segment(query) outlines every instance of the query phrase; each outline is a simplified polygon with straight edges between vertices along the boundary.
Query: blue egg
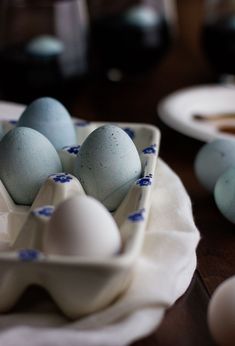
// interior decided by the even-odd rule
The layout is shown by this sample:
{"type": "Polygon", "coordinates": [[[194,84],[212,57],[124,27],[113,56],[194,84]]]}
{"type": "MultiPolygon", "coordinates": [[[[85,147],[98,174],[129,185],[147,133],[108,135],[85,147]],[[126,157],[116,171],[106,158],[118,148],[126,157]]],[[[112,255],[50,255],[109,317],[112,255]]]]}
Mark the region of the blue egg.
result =
{"type": "Polygon", "coordinates": [[[43,35],[37,37],[33,39],[27,44],[26,49],[27,52],[32,55],[44,58],[48,58],[49,57],[58,55],[62,53],[64,49],[64,47],[63,42],[58,39],[55,37],[47,35],[43,35]]]}
{"type": "Polygon", "coordinates": [[[62,171],[62,166],[57,151],[48,139],[39,132],[27,127],[16,127],[8,132],[2,139],[0,142],[0,178],[14,201],[18,204],[30,205],[34,200],[42,184],[47,178],[49,175],[62,171]]]}
{"type": "Polygon", "coordinates": [[[194,165],[195,173],[198,179],[203,186],[209,191],[213,192],[215,184],[220,175],[230,167],[235,165],[235,140],[223,139],[218,139],[204,145],[199,151],[195,159],[194,165]]]}
{"type": "Polygon", "coordinates": [[[224,216],[230,221],[234,223],[235,223],[235,167],[231,167],[222,174],[217,181],[215,187],[214,191],[214,195],[215,201],[219,209],[224,216]]]}
{"type": "Polygon", "coordinates": [[[107,124],[98,128],[91,133],[82,144],[75,161],[74,168],[74,174],[80,181],[87,194],[94,197],[104,204],[106,208],[112,211],[118,207],[130,188],[140,176],[142,170],[140,158],[137,150],[132,140],[124,130],[114,125],[107,124]]]}
{"type": "Polygon", "coordinates": [[[41,133],[48,138],[57,150],[58,150],[66,146],[76,145],[77,141],[75,129],[74,125],[69,113],[66,109],[60,102],[55,99],[48,97],[42,97],[32,102],[25,110],[22,114],[18,122],[17,126],[29,127],[34,129],[41,133]]]}

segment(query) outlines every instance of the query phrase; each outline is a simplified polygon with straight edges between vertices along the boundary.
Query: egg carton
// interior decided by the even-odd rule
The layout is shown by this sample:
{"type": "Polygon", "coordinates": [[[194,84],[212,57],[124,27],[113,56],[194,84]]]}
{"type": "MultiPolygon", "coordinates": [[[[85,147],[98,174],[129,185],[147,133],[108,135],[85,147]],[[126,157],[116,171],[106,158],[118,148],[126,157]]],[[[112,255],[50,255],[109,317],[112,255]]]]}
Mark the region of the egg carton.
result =
{"type": "MultiPolygon", "coordinates": [[[[43,236],[48,222],[56,206],[67,198],[79,194],[85,194],[79,182],[73,175],[63,172],[50,176],[42,186],[34,201],[32,206],[15,205],[1,181],[0,184],[0,295],[5,298],[0,300],[0,312],[9,311],[29,285],[37,284],[46,289],[64,314],[73,319],[98,310],[110,304],[123,292],[127,289],[132,279],[134,266],[142,247],[145,229],[151,202],[151,192],[154,179],[155,169],[160,141],[160,132],[156,127],[144,124],[118,123],[114,124],[124,129],[134,141],[141,159],[143,170],[143,174],[133,185],[118,208],[113,214],[115,220],[119,228],[123,245],[120,253],[107,259],[45,254],[42,250],[43,236]]],[[[92,123],[79,119],[74,119],[74,123],[80,143],[95,129],[105,123],[92,123]]],[[[76,154],[76,149],[70,151],[67,147],[62,155],[65,164],[70,165],[76,154]]],[[[0,124],[5,130],[15,126],[15,120],[0,120],[0,124]]],[[[19,117],[17,106],[14,116],[19,117]]],[[[0,118],[4,119],[4,113],[0,118]]]]}

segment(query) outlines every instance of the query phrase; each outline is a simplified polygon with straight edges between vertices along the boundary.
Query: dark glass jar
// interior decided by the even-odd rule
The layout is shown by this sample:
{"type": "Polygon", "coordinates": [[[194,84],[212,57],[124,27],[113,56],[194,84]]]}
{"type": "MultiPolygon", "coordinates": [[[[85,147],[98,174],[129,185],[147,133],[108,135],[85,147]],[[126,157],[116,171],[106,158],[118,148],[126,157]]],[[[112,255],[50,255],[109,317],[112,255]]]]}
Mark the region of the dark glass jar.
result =
{"type": "Polygon", "coordinates": [[[160,0],[148,1],[127,1],[125,6],[112,6],[104,1],[94,1],[92,2],[96,5],[95,10],[91,15],[90,31],[91,45],[93,52],[91,55],[91,67],[95,71],[113,81],[117,81],[137,78],[153,67],[158,64],[161,59],[164,55],[170,43],[170,32],[164,6],[164,1],[160,0]],[[104,10],[102,13],[102,3],[104,10]],[[92,57],[96,57],[93,61],[92,57]]]}
{"type": "Polygon", "coordinates": [[[235,75],[235,63],[234,65],[235,57],[235,0],[207,0],[205,3],[205,16],[202,28],[202,47],[209,62],[214,68],[220,76],[229,78],[235,75]]]}
{"type": "Polygon", "coordinates": [[[2,98],[8,100],[13,101],[28,102],[38,97],[47,95],[56,97],[63,100],[75,88],[77,88],[79,81],[87,74],[88,18],[86,4],[86,0],[1,0],[0,5],[0,88],[2,98]]]}

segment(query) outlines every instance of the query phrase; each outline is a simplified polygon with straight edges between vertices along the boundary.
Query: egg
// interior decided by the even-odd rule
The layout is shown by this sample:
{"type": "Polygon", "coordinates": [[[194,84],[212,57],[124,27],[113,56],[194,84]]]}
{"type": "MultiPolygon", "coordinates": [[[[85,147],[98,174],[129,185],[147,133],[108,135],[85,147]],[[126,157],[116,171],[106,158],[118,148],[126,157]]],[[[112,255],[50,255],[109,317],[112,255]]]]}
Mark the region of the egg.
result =
{"type": "Polygon", "coordinates": [[[47,254],[71,256],[77,256],[94,258],[104,258],[116,255],[120,252],[121,246],[121,237],[117,226],[113,218],[106,208],[98,201],[92,197],[84,195],[80,195],[69,198],[64,201],[57,207],[48,223],[47,228],[43,242],[43,251],[47,254]]]}
{"type": "Polygon", "coordinates": [[[4,130],[2,125],[0,122],[0,141],[1,139],[4,135],[4,130]]]}
{"type": "Polygon", "coordinates": [[[43,35],[36,37],[29,41],[29,42],[26,46],[26,52],[36,57],[47,58],[61,54],[63,52],[64,48],[63,42],[58,39],[55,37],[48,35],[43,35]]]}
{"type": "Polygon", "coordinates": [[[98,128],[92,132],[82,144],[75,162],[74,169],[74,174],[80,181],[84,189],[87,194],[96,198],[106,206],[111,211],[115,210],[119,205],[133,184],[139,177],[141,173],[141,161],[137,150],[133,142],[125,131],[114,125],[107,124],[98,128]]]}
{"type": "Polygon", "coordinates": [[[218,207],[218,208],[225,217],[230,221],[234,223],[235,223],[235,167],[231,167],[222,174],[217,181],[215,187],[214,191],[214,195],[215,201],[218,207]]]}
{"type": "Polygon", "coordinates": [[[208,323],[211,334],[218,345],[229,346],[234,346],[235,344],[235,288],[235,275],[222,283],[215,291],[210,301],[208,309],[208,323]]]}
{"type": "Polygon", "coordinates": [[[29,127],[34,129],[40,132],[49,139],[56,149],[58,150],[66,146],[75,145],[77,142],[76,134],[74,125],[69,113],[66,109],[60,102],[55,99],[48,97],[42,97],[32,102],[24,111],[20,117],[17,126],[24,127],[29,127]]]}
{"type": "Polygon", "coordinates": [[[41,185],[47,178],[51,174],[62,171],[60,159],[54,147],[48,139],[40,133],[30,128],[24,127],[16,127],[8,132],[2,139],[0,143],[0,178],[11,196],[15,202],[15,203],[28,205],[32,204],[41,185]]]}
{"type": "Polygon", "coordinates": [[[235,165],[235,141],[227,139],[218,139],[204,145],[199,151],[195,159],[194,167],[196,176],[200,182],[208,191],[213,192],[215,184],[220,175],[227,169],[231,166],[235,165]]]}

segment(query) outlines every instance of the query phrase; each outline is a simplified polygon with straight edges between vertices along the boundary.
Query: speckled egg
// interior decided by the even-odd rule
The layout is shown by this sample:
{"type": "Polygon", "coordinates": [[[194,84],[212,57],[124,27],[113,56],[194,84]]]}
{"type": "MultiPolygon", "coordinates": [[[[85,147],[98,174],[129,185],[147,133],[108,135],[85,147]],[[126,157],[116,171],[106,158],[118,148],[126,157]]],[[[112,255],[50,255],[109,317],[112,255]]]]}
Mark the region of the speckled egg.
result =
{"type": "Polygon", "coordinates": [[[214,191],[214,197],[217,205],[222,214],[230,221],[234,223],[235,223],[235,166],[234,166],[225,171],[219,178],[216,183],[214,191]]]}
{"type": "Polygon", "coordinates": [[[217,288],[211,298],[208,309],[208,321],[209,329],[217,345],[226,346],[234,346],[235,344],[235,288],[235,276],[233,276],[226,280],[221,284],[217,288]]]}
{"type": "Polygon", "coordinates": [[[30,128],[24,127],[16,127],[8,132],[2,139],[0,143],[0,178],[14,201],[18,204],[30,205],[34,200],[42,184],[47,178],[51,174],[59,172],[62,170],[60,159],[54,147],[48,139],[40,133],[30,128]]]}
{"type": "Polygon", "coordinates": [[[119,205],[136,179],[141,175],[141,163],[139,155],[133,142],[124,130],[114,125],[107,124],[98,128],[92,132],[82,144],[75,163],[74,173],[80,181],[87,194],[96,198],[100,201],[111,211],[115,210],[119,205]]]}
{"type": "Polygon", "coordinates": [[[97,200],[89,196],[83,195],[84,196],[79,195],[67,199],[58,206],[54,212],[48,224],[43,243],[43,249],[46,254],[73,256],[104,258],[116,255],[120,252],[121,246],[121,237],[117,226],[113,218],[107,209],[97,200]]]}
{"type": "Polygon", "coordinates": [[[60,102],[55,99],[48,97],[42,97],[32,102],[25,110],[22,114],[18,122],[17,126],[29,127],[34,129],[41,133],[48,138],[57,150],[61,149],[65,146],[76,145],[77,141],[74,125],[69,113],[66,109],[60,102]]]}
{"type": "Polygon", "coordinates": [[[196,175],[201,184],[208,190],[211,192],[213,192],[215,184],[220,175],[227,169],[235,164],[235,140],[223,139],[218,139],[204,145],[200,150],[196,156],[194,166],[196,175]]]}

